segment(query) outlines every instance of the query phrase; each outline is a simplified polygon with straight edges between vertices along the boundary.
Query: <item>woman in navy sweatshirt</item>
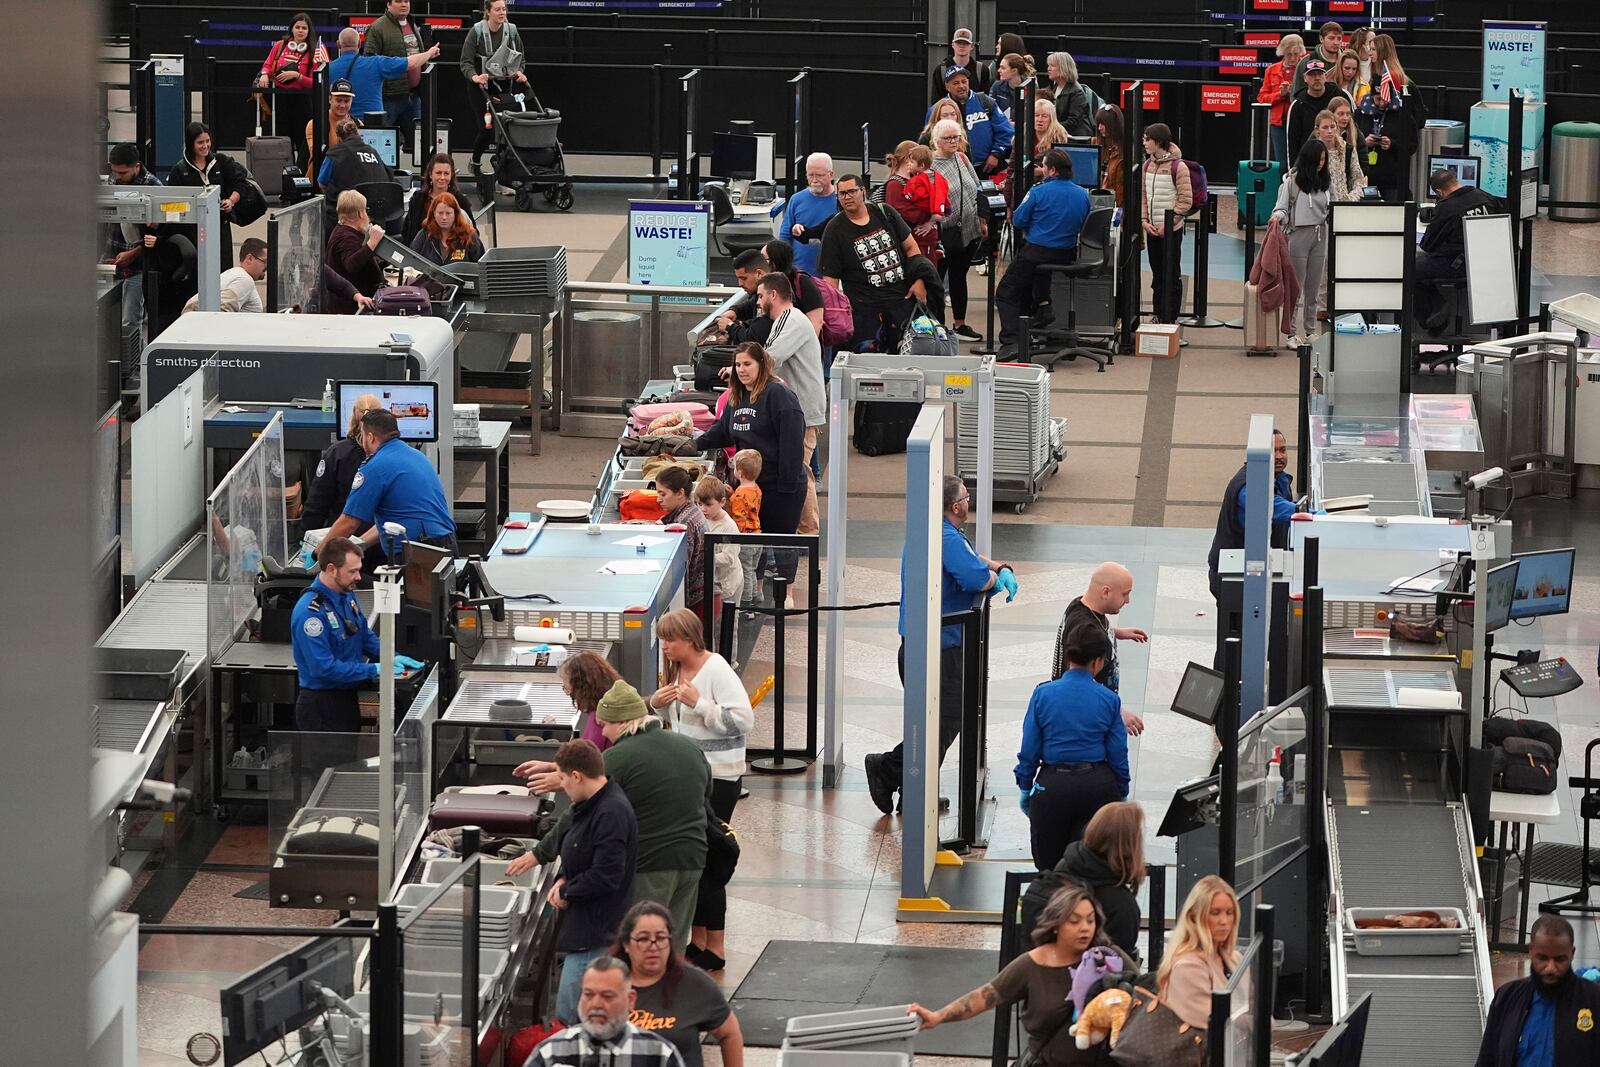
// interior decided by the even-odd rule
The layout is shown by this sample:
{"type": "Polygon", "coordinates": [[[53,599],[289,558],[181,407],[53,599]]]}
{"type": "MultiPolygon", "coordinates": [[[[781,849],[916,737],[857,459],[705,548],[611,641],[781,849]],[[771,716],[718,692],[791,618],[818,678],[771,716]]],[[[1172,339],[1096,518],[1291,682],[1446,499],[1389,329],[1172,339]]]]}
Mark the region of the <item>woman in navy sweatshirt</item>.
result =
{"type": "MultiPolygon", "coordinates": [[[[762,491],[761,524],[762,532],[791,534],[796,531],[806,493],[804,461],[804,413],[794,391],[773,376],[773,361],[763,346],[755,342],[739,344],[734,361],[734,379],[729,386],[729,400],[718,420],[699,437],[698,445],[703,451],[727,447],[756,450],[763,460],[758,482],[762,491]]],[[[792,578],[793,562],[786,569],[792,578]]]]}

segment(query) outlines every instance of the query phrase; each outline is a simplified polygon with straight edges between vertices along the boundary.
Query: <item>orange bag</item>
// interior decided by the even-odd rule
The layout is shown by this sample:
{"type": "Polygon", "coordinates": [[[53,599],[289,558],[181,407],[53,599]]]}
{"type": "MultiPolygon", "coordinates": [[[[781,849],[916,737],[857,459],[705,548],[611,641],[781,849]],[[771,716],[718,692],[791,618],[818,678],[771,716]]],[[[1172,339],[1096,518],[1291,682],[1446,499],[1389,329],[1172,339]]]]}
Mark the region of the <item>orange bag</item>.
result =
{"type": "Polygon", "coordinates": [[[620,517],[625,521],[642,521],[659,522],[666,513],[660,504],[657,492],[652,489],[640,489],[631,491],[620,498],[619,505],[620,517]]]}

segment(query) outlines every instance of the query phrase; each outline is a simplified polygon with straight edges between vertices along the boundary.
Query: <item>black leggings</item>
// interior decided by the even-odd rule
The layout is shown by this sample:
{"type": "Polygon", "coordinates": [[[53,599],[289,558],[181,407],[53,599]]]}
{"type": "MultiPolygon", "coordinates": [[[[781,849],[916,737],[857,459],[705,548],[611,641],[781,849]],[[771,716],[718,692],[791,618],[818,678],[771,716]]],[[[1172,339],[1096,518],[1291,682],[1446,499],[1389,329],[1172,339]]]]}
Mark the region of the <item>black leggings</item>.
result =
{"type": "MultiPolygon", "coordinates": [[[[763,487],[761,510],[761,528],[764,533],[794,534],[797,530],[806,495],[805,490],[793,491],[778,491],[763,487]]],[[[799,551],[791,549],[780,549],[775,552],[777,570],[792,584],[797,572],[799,551]]],[[[763,468],[777,469],[777,458],[763,455],[763,468]]]]}
{"type": "Polygon", "coordinates": [[[1122,791],[1114,773],[1107,763],[1046,765],[1039,773],[1035,783],[1043,788],[1032,796],[1029,814],[1031,849],[1036,868],[1042,871],[1053,869],[1070,843],[1081,839],[1088,822],[1102,806],[1122,799],[1122,791]]]}
{"type": "MultiPolygon", "coordinates": [[[[726,881],[711,876],[709,872],[700,881],[698,897],[692,925],[718,931],[724,930],[727,906],[726,881]]],[[[715,778],[711,782],[710,804],[713,811],[724,822],[730,822],[741,792],[741,781],[715,778]]]]}
{"type": "Polygon", "coordinates": [[[967,275],[974,260],[968,253],[968,245],[960,242],[959,230],[950,232],[950,240],[943,241],[944,255],[940,265],[940,277],[944,278],[952,319],[965,321],[968,299],[967,275]]]}

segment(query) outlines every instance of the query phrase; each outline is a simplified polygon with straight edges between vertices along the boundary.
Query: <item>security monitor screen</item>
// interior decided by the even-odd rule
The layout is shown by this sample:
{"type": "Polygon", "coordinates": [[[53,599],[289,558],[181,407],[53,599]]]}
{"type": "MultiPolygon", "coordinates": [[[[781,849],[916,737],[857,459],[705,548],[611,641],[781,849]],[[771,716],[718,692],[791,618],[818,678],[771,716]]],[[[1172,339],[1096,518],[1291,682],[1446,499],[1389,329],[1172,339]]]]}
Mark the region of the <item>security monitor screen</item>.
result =
{"type": "Polygon", "coordinates": [[[391,412],[396,417],[401,439],[412,442],[432,442],[438,440],[438,388],[435,382],[367,382],[339,381],[338,386],[338,408],[340,429],[348,429],[353,412],[360,398],[369,395],[377,398],[380,407],[391,412]]]}
{"type": "Polygon", "coordinates": [[[1428,170],[1430,174],[1434,171],[1442,169],[1452,171],[1461,185],[1465,187],[1475,187],[1479,186],[1480,161],[1479,157],[1462,157],[1434,155],[1429,157],[1428,170]]]}
{"type": "Polygon", "coordinates": [[[1539,552],[1520,553],[1516,556],[1519,566],[1510,615],[1511,619],[1518,619],[1566,613],[1569,609],[1575,554],[1575,548],[1565,548],[1539,552]]]}
{"type": "Polygon", "coordinates": [[[398,147],[399,143],[398,130],[391,128],[374,127],[361,129],[361,140],[374,150],[382,162],[391,169],[398,167],[398,147]]]}
{"type": "Polygon", "coordinates": [[[1191,662],[1186,667],[1171,707],[1173,711],[1202,723],[1214,724],[1222,702],[1224,686],[1224,679],[1220,672],[1191,662]]]}
{"type": "Polygon", "coordinates": [[[1068,156],[1072,165],[1072,181],[1088,190],[1099,186],[1100,161],[1100,147],[1095,145],[1086,146],[1068,145],[1062,149],[1068,156]]]}
{"type": "Polygon", "coordinates": [[[1509,624],[1513,599],[1519,577],[1519,560],[1513,560],[1489,570],[1481,610],[1485,612],[1486,626],[1491,632],[1502,628],[1509,624]]]}

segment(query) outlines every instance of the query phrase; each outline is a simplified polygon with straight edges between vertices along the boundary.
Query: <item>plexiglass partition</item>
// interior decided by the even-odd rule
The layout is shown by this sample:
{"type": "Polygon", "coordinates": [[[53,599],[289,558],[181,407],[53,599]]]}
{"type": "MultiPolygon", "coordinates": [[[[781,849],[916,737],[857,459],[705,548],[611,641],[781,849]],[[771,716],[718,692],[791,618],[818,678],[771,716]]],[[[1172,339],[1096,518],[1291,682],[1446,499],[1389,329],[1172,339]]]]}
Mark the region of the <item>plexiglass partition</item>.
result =
{"type": "Polygon", "coordinates": [[[392,841],[381,840],[378,743],[377,734],[276,731],[268,735],[270,893],[273,906],[369,910],[391,894],[392,886],[379,886],[379,856],[381,849],[391,850],[395,871],[401,871],[425,826],[427,808],[421,746],[415,738],[395,737],[395,832],[392,841]]]}
{"type": "Polygon", "coordinates": [[[323,224],[323,198],[317,197],[274,212],[271,217],[276,226],[273,253],[278,311],[292,309],[303,314],[321,311],[321,273],[324,243],[323,224]]]}
{"type": "Polygon", "coordinates": [[[206,502],[207,560],[207,649],[214,658],[226,649],[255,609],[255,581],[264,555],[283,562],[287,557],[287,530],[284,501],[285,476],[283,438],[283,414],[276,411],[254,444],[221,480],[206,502]]]}
{"type": "Polygon", "coordinates": [[[1302,845],[1306,828],[1305,787],[1306,724],[1301,705],[1284,703],[1257,715],[1241,729],[1238,745],[1238,787],[1236,797],[1237,852],[1234,881],[1242,897],[1268,877],[1302,845]]]}
{"type": "Polygon", "coordinates": [[[504,977],[503,952],[489,962],[501,964],[480,975],[479,932],[484,924],[497,931],[515,917],[498,906],[485,913],[480,895],[481,868],[477,857],[453,869],[438,885],[411,884],[402,888],[395,900],[401,913],[401,967],[403,979],[403,1045],[406,1061],[467,1066],[475,1063],[476,1033],[483,1004],[490,998],[494,983],[504,977]]]}
{"type": "MultiPolygon", "coordinates": [[[[1270,950],[1264,950],[1262,938],[1254,938],[1243,948],[1240,964],[1224,988],[1213,992],[1213,1013],[1208,1037],[1209,1061],[1213,1067],[1268,1067],[1257,1062],[1256,1028],[1258,1016],[1270,1015],[1270,1007],[1256,1004],[1258,985],[1255,979],[1256,968],[1273,965],[1270,950]],[[1217,1017],[1225,1011],[1226,1015],[1222,1020],[1217,1017]]],[[[1263,1017],[1261,1022],[1270,1026],[1270,1021],[1263,1017]]]]}
{"type": "Polygon", "coordinates": [[[1370,495],[1369,512],[1376,515],[1431,515],[1426,458],[1416,418],[1409,414],[1398,416],[1312,415],[1310,431],[1310,471],[1312,499],[1319,506],[1342,497],[1370,495]]]}

